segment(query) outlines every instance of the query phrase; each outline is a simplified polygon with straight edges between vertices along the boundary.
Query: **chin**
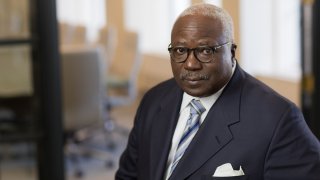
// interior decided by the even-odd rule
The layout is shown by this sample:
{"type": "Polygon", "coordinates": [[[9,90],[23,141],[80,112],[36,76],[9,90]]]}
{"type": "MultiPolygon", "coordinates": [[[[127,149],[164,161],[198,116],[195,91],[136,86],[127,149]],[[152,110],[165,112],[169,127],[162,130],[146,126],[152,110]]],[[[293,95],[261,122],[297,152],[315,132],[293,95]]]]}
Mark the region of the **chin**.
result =
{"type": "Polygon", "coordinates": [[[194,97],[203,97],[207,96],[206,93],[202,92],[203,91],[193,90],[185,90],[183,91],[190,95],[194,97]]]}

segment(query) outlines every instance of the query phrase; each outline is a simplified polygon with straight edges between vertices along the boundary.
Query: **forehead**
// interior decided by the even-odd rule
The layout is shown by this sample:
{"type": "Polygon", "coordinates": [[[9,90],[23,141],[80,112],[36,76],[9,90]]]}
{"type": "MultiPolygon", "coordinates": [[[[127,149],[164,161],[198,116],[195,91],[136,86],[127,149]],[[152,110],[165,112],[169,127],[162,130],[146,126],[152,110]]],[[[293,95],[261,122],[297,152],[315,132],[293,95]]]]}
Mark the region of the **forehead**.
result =
{"type": "Polygon", "coordinates": [[[221,39],[223,34],[223,30],[222,28],[221,21],[217,19],[210,17],[195,15],[188,15],[190,16],[185,16],[178,19],[174,25],[172,30],[171,37],[172,42],[179,41],[179,42],[188,41],[215,41],[220,42],[221,39]]]}

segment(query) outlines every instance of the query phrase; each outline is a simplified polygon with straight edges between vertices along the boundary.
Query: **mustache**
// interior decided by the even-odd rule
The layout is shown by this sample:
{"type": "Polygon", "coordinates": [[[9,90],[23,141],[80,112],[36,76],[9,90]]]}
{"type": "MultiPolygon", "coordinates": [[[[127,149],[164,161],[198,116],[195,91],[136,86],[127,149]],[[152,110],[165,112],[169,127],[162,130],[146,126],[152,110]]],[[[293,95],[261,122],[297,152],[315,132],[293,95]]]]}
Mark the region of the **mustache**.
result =
{"type": "Polygon", "coordinates": [[[203,80],[207,80],[209,79],[209,75],[204,74],[196,72],[192,72],[186,71],[188,72],[182,72],[180,75],[180,79],[184,80],[189,79],[203,80]]]}

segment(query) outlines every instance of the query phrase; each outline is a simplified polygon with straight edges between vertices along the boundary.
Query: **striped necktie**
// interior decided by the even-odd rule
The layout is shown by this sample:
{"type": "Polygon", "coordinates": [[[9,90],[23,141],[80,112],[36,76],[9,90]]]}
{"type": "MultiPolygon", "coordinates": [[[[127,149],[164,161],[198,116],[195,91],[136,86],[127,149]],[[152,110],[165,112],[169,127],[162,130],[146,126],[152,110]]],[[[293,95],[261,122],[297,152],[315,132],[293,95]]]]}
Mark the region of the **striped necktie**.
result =
{"type": "Polygon", "coordinates": [[[173,159],[172,164],[170,171],[170,176],[177,165],[179,161],[182,157],[184,153],[191,141],[195,135],[200,126],[200,118],[202,113],[206,110],[203,106],[199,100],[197,100],[193,99],[190,103],[189,105],[190,107],[190,115],[187,121],[187,123],[182,136],[179,142],[175,155],[173,159]]]}

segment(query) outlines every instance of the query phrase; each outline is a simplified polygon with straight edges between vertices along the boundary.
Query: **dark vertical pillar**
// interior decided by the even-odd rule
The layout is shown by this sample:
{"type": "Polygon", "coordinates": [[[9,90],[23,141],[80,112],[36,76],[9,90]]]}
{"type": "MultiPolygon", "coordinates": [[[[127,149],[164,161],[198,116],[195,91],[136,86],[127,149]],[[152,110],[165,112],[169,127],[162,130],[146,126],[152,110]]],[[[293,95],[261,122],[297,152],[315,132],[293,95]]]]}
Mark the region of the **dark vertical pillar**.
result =
{"type": "Polygon", "coordinates": [[[320,0],[304,0],[302,6],[302,38],[303,36],[302,45],[302,84],[302,96],[301,94],[302,109],[307,122],[309,126],[315,135],[320,139],[320,61],[319,63],[320,57],[319,45],[320,37],[319,30],[320,32],[320,0]]]}
{"type": "Polygon", "coordinates": [[[318,137],[320,140],[320,44],[319,46],[320,38],[320,0],[316,0],[314,1],[313,12],[313,64],[314,80],[314,84],[313,103],[312,102],[313,111],[312,115],[313,119],[313,123],[314,127],[311,128],[315,131],[314,132],[318,137]]]}
{"type": "Polygon", "coordinates": [[[58,45],[57,16],[56,18],[56,0],[30,0],[32,18],[32,29],[34,45],[33,56],[34,79],[36,106],[38,127],[43,136],[38,142],[38,166],[39,180],[64,180],[63,139],[62,126],[61,103],[60,80],[60,69],[58,45]]]}

